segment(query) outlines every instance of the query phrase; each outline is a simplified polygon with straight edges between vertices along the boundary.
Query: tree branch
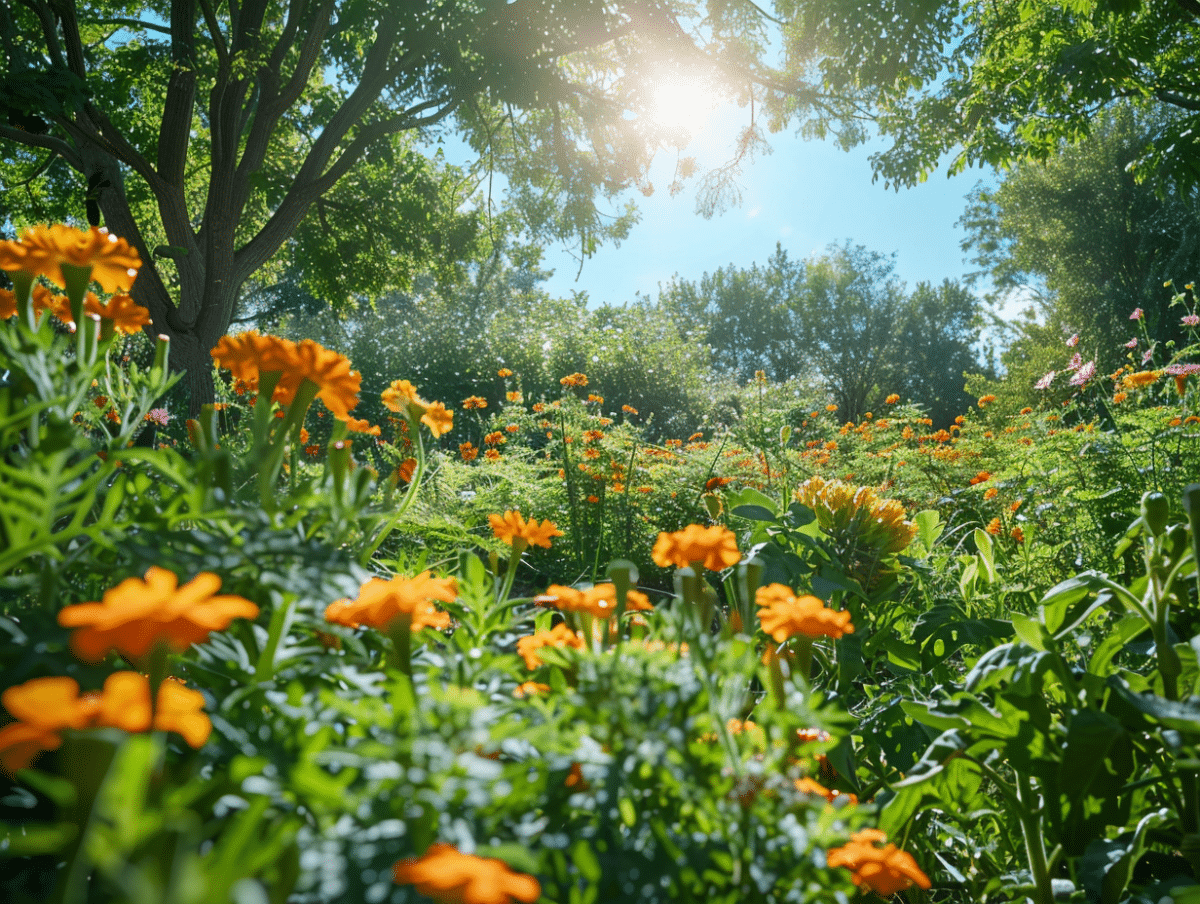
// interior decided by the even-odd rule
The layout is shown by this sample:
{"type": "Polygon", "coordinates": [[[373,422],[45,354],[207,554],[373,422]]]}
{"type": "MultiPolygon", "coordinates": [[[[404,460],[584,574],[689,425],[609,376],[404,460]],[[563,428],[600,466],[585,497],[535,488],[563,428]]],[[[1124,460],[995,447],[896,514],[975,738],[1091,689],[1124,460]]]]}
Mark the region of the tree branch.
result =
{"type": "Polygon", "coordinates": [[[157,170],[162,179],[176,191],[182,192],[196,92],[195,33],[195,0],[176,0],[172,3],[170,17],[172,70],[168,84],[160,126],[157,154],[157,170]]]}
{"type": "Polygon", "coordinates": [[[1192,98],[1170,91],[1159,89],[1153,92],[1155,97],[1168,104],[1192,111],[1200,111],[1200,100],[1192,98]]]}
{"type": "Polygon", "coordinates": [[[10,126],[0,124],[0,137],[24,145],[49,150],[59,155],[74,169],[80,172],[84,170],[83,161],[69,143],[53,136],[33,134],[10,126]]]}
{"type": "Polygon", "coordinates": [[[93,20],[96,24],[101,25],[110,24],[138,28],[149,31],[155,31],[163,34],[170,35],[170,28],[157,23],[132,18],[122,17],[107,17],[93,20]]]}
{"type": "Polygon", "coordinates": [[[218,64],[221,69],[227,69],[230,63],[229,50],[216,13],[209,0],[199,0],[201,9],[218,59],[218,64]]]}
{"type": "Polygon", "coordinates": [[[40,0],[21,0],[25,5],[34,12],[40,22],[48,54],[54,62],[66,68],[67,60],[58,36],[56,17],[48,5],[40,0]]]}

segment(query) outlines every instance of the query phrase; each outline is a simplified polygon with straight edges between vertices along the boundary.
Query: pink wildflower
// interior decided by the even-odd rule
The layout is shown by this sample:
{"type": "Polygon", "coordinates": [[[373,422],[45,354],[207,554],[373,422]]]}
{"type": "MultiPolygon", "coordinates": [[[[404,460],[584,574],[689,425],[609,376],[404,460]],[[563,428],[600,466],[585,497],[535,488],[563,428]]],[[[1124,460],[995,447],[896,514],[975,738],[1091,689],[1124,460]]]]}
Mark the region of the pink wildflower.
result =
{"type": "Polygon", "coordinates": [[[1075,347],[1078,343],[1080,338],[1078,334],[1073,334],[1070,338],[1066,340],[1066,345],[1069,347],[1075,347]]]}
{"type": "Polygon", "coordinates": [[[1194,314],[1189,314],[1181,318],[1181,323],[1186,326],[1192,327],[1200,325],[1200,315],[1194,314]]]}
{"type": "Polygon", "coordinates": [[[1131,320],[1138,321],[1142,319],[1144,315],[1143,311],[1139,306],[1130,314],[1129,319],[1131,320]]]}
{"type": "Polygon", "coordinates": [[[1069,384],[1075,386],[1082,386],[1088,382],[1096,373],[1096,366],[1094,361],[1090,361],[1080,366],[1078,370],[1071,378],[1069,384]]]}
{"type": "Polygon", "coordinates": [[[1037,381],[1034,388],[1041,390],[1048,389],[1058,372],[1050,371],[1037,381]]]}
{"type": "Polygon", "coordinates": [[[1137,337],[1134,337],[1124,344],[1124,348],[1132,349],[1136,348],[1138,344],[1138,340],[1137,337]]]}

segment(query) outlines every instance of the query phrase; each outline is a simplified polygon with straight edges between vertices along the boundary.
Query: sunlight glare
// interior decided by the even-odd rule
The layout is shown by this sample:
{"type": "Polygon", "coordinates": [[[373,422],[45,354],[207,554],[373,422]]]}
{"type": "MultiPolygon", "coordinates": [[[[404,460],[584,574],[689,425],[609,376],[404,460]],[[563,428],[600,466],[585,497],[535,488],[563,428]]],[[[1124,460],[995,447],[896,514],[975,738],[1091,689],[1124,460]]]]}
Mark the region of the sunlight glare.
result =
{"type": "Polygon", "coordinates": [[[706,87],[705,80],[699,78],[689,79],[683,74],[675,71],[661,70],[653,79],[651,116],[656,125],[667,130],[685,132],[689,138],[694,136],[703,129],[709,116],[718,104],[719,98],[706,87]]]}

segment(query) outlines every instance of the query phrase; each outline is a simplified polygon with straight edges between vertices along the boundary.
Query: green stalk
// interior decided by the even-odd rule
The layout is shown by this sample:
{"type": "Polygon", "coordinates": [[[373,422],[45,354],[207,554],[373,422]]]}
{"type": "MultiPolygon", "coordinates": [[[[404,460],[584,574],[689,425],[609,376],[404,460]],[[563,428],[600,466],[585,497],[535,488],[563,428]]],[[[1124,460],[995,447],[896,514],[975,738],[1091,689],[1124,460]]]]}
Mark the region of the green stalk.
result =
{"type": "Polygon", "coordinates": [[[275,655],[283,635],[290,620],[291,602],[274,608],[268,630],[268,636],[267,641],[259,655],[255,670],[255,682],[262,683],[272,680],[274,673],[275,655]]]}
{"type": "Polygon", "coordinates": [[[1044,844],[1040,804],[1035,804],[1037,796],[1033,789],[1028,776],[1017,774],[1017,797],[1019,805],[1016,814],[1020,823],[1034,885],[1033,904],[1054,904],[1054,896],[1044,844]]]}
{"type": "Polygon", "coordinates": [[[419,419],[413,417],[411,413],[405,413],[408,421],[417,463],[405,494],[394,512],[380,528],[374,539],[359,558],[360,564],[365,566],[385,540],[399,523],[401,519],[413,503],[424,476],[427,466],[427,459],[419,428],[419,419]]]}

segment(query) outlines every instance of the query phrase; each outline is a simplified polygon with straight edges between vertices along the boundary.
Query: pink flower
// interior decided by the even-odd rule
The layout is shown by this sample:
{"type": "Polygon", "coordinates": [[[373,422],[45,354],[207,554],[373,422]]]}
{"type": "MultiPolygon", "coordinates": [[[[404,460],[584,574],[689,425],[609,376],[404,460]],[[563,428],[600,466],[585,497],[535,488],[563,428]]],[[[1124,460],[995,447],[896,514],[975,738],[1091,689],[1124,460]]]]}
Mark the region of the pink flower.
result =
{"type": "Polygon", "coordinates": [[[1139,307],[1138,307],[1130,314],[1129,319],[1136,321],[1143,319],[1144,314],[1143,310],[1139,307]]]}
{"type": "Polygon", "coordinates": [[[1081,366],[1075,374],[1070,379],[1069,384],[1075,386],[1082,386],[1090,380],[1096,373],[1096,366],[1094,361],[1090,361],[1081,366]]]}
{"type": "Polygon", "coordinates": [[[145,419],[160,426],[167,426],[170,419],[170,415],[167,409],[162,407],[152,409],[146,414],[145,419]]]}
{"type": "Polygon", "coordinates": [[[1200,373],[1200,363],[1187,363],[1185,364],[1169,364],[1163,368],[1164,373],[1175,376],[1178,375],[1191,375],[1200,373]]]}
{"type": "Polygon", "coordinates": [[[1194,314],[1189,314],[1181,318],[1181,323],[1186,326],[1192,327],[1200,325],[1200,315],[1194,314]]]}
{"type": "Polygon", "coordinates": [[[1073,334],[1066,342],[1067,347],[1075,347],[1078,343],[1080,338],[1078,334],[1073,334]]]}
{"type": "Polygon", "coordinates": [[[1136,348],[1138,344],[1138,340],[1137,337],[1134,337],[1124,344],[1124,347],[1130,349],[1136,348]]]}
{"type": "Polygon", "coordinates": [[[1083,362],[1080,353],[1076,352],[1065,369],[1072,371],[1079,369],[1083,362]]]}
{"type": "Polygon", "coordinates": [[[1056,371],[1050,371],[1035,383],[1035,388],[1041,390],[1048,389],[1056,375],[1056,371]]]}
{"type": "Polygon", "coordinates": [[[1142,358],[1142,364],[1148,363],[1152,360],[1153,356],[1153,348],[1147,350],[1144,354],[1142,358]]]}

